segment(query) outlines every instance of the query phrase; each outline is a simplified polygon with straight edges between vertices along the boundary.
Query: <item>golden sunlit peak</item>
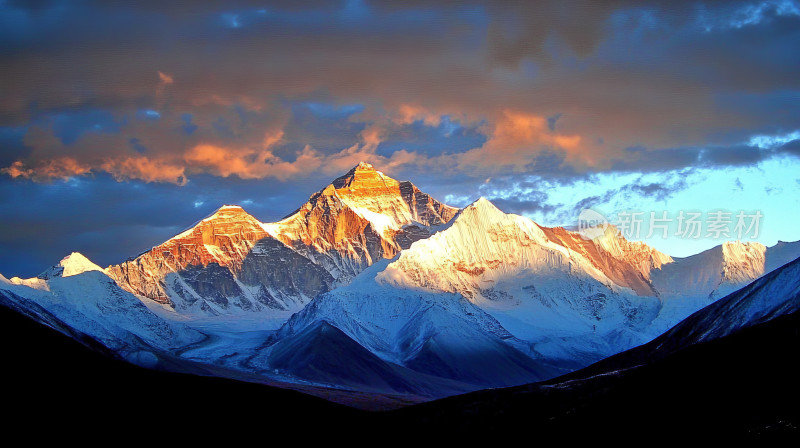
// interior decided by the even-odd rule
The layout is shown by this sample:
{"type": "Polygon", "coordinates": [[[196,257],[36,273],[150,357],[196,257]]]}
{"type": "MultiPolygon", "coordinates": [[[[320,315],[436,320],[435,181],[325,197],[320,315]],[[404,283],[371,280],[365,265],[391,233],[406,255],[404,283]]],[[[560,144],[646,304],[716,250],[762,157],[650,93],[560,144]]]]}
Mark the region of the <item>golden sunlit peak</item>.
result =
{"type": "Polygon", "coordinates": [[[374,170],[374,169],[373,165],[363,161],[362,161],[354,168],[357,170],[374,170]]]}
{"type": "Polygon", "coordinates": [[[231,205],[227,204],[223,205],[216,210],[214,212],[210,217],[228,216],[244,214],[248,214],[241,206],[237,205],[231,205]]]}

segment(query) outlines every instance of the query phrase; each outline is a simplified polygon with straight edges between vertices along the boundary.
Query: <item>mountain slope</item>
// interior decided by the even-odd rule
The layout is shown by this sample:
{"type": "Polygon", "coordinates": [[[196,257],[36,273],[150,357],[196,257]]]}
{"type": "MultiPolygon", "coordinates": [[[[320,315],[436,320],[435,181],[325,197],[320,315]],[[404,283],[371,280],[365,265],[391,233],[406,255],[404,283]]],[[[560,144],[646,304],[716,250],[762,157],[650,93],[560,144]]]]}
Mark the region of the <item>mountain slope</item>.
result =
{"type": "Polygon", "coordinates": [[[322,265],[344,284],[364,269],[382,258],[391,258],[414,241],[429,236],[431,227],[446,223],[456,214],[457,209],[442,204],[421,191],[409,182],[399,182],[374,169],[372,165],[363,162],[312,196],[309,201],[288,217],[268,226],[277,238],[322,265]]]}
{"type": "Polygon", "coordinates": [[[452,441],[496,436],[525,437],[534,434],[541,442],[631,444],[656,438],[661,443],[733,442],[737,444],[773,442],[791,445],[800,439],[800,414],[796,405],[800,397],[799,368],[794,355],[800,348],[800,314],[793,313],[722,338],[692,346],[637,368],[561,378],[542,383],[504,389],[477,392],[405,408],[385,415],[385,429],[395,426],[414,427],[417,431],[450,434],[452,441]]]}
{"type": "Polygon", "coordinates": [[[64,437],[79,432],[82,440],[108,441],[108,427],[116,432],[125,431],[125,440],[152,443],[153,433],[142,428],[167,422],[174,431],[162,431],[158,440],[184,443],[217,441],[231,443],[231,431],[194,431],[199,421],[210,419],[221,428],[251,428],[268,424],[285,431],[306,431],[310,420],[324,434],[340,430],[355,421],[363,421],[371,414],[296,391],[228,379],[143,369],[115,358],[115,354],[100,346],[87,346],[52,329],[0,305],[0,339],[15,342],[3,345],[3,378],[7,385],[3,404],[13,410],[3,418],[8,434],[36,434],[37,440],[63,443],[64,437]],[[269,403],[252,411],[252,403],[269,403]]]}
{"type": "MultiPolygon", "coordinates": [[[[576,244],[572,238],[565,246],[566,233],[555,240],[550,228],[546,230],[527,218],[503,213],[485,199],[481,199],[462,210],[448,227],[428,239],[414,244],[376,276],[376,282],[398,289],[422,289],[433,292],[459,293],[489,314],[516,337],[527,342],[532,356],[556,360],[571,361],[580,366],[646,341],[645,329],[659,312],[660,302],[655,297],[639,296],[632,289],[618,285],[602,270],[611,264],[599,265],[593,262],[607,252],[595,242],[576,244]],[[586,256],[590,244],[596,256],[586,256]]],[[[621,256],[618,263],[631,263],[621,256]]],[[[659,255],[654,250],[644,257],[659,255]]]]}
{"type": "Polygon", "coordinates": [[[537,437],[562,441],[638,440],[656,434],[660,441],[692,441],[797,440],[800,436],[800,414],[796,405],[800,396],[800,387],[796,379],[800,371],[794,355],[800,347],[800,263],[799,259],[698,312],[652,342],[620,354],[569,375],[542,383],[493,391],[483,391],[416,406],[395,412],[392,416],[399,424],[457,433],[463,429],[479,427],[486,433],[521,434],[537,433],[537,437]]]}
{"type": "MultiPolygon", "coordinates": [[[[257,359],[259,363],[272,367],[275,362],[280,363],[280,348],[286,340],[300,341],[302,335],[324,322],[340,331],[359,345],[387,362],[407,368],[419,374],[468,384],[470,390],[524,383],[533,379],[549,378],[567,370],[547,362],[533,359],[519,350],[526,346],[511,336],[496,320],[457,294],[435,294],[417,290],[400,290],[376,284],[374,277],[389,261],[385,260],[367,269],[352,284],[319,296],[303,310],[293,316],[272,338],[272,345],[264,349],[257,359]]],[[[346,372],[349,361],[345,358],[338,358],[330,367],[328,374],[332,379],[341,370],[346,372]]],[[[301,344],[293,343],[293,351],[302,351],[301,344]]]]}
{"type": "Polygon", "coordinates": [[[594,368],[601,369],[630,367],[650,360],[663,358],[675,352],[697,344],[728,336],[749,327],[800,311],[800,258],[791,262],[760,278],[741,289],[715,302],[696,312],[649,343],[598,363],[594,368]]]}
{"type": "Polygon", "coordinates": [[[310,198],[308,202],[290,216],[277,223],[262,223],[238,206],[224,206],[186,231],[126,262],[108,268],[106,272],[128,291],[169,306],[180,314],[201,316],[234,314],[253,311],[284,319],[301,308],[317,295],[349,281],[362,270],[378,260],[392,256],[415,241],[430,235],[430,227],[446,223],[458,211],[433,199],[409,182],[399,182],[375,170],[370,164],[361,163],[310,198]]]}
{"type": "Polygon", "coordinates": [[[286,374],[319,384],[326,384],[355,389],[361,391],[437,398],[475,390],[467,384],[418,373],[413,370],[383,360],[360,345],[339,329],[323,320],[314,323],[292,337],[280,339],[270,350],[268,365],[282,374],[286,374]]]}
{"type": "Polygon", "coordinates": [[[90,338],[131,362],[149,365],[157,362],[161,352],[168,352],[203,339],[204,335],[179,323],[164,320],[147,308],[138,298],[123,290],[110,278],[80,254],[74,253],[44,272],[39,278],[24,280],[15,279],[0,282],[0,297],[6,307],[19,310],[29,316],[66,334],[81,334],[81,339],[90,338]]]}

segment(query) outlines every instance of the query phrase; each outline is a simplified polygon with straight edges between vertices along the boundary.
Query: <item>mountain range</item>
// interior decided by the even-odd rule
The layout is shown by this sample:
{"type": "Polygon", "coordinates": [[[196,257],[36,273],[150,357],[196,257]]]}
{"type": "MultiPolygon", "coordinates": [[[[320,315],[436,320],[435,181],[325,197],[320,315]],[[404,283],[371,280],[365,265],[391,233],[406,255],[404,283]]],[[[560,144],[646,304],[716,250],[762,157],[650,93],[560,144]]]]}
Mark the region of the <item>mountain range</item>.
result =
{"type": "Polygon", "coordinates": [[[392,415],[392,421],[400,425],[449,434],[467,433],[478,426],[483,434],[535,434],[540,440],[569,442],[630,444],[655,438],[661,443],[711,442],[716,443],[785,443],[800,438],[800,413],[797,407],[800,391],[796,378],[800,372],[796,359],[800,338],[800,259],[796,259],[733,293],[696,312],[653,341],[603,360],[586,368],[552,380],[510,388],[481,391],[401,409],[392,415]]]}
{"type": "Polygon", "coordinates": [[[800,243],[781,243],[769,248],[754,242],[728,242],[691,257],[673,258],[644,244],[627,240],[612,226],[594,240],[561,227],[544,227],[525,217],[504,213],[483,197],[463,209],[446,206],[407,181],[398,182],[368,164],[362,163],[314,194],[294,212],[278,222],[263,223],[238,206],[228,204],[167,241],[121,263],[103,269],[75,252],[33,279],[0,277],[0,303],[92,347],[98,347],[138,366],[222,377],[294,388],[362,408],[392,408],[488,388],[505,387],[549,380],[588,366],[678,330],[698,310],[711,310],[701,325],[710,326],[715,319],[727,325],[762,322],[786,311],[740,311],[743,306],[721,305],[763,281],[786,285],[794,270],[775,281],[775,271],[800,256],[800,243]]]}

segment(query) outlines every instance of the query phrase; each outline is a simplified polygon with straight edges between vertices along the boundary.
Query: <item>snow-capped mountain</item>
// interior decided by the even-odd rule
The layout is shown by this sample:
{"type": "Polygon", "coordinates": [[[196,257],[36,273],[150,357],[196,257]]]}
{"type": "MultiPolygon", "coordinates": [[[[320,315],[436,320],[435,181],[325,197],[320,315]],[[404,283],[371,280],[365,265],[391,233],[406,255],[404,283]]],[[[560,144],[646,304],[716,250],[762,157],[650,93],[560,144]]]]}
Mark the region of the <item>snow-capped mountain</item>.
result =
{"type": "Polygon", "coordinates": [[[106,272],[128,291],[172,307],[180,314],[197,315],[215,315],[254,311],[287,318],[318,294],[349,281],[364,268],[385,257],[391,257],[415,241],[430,235],[431,227],[446,223],[458,211],[433,199],[409,182],[398,182],[365,163],[361,163],[320,191],[311,196],[310,200],[290,216],[276,223],[262,223],[238,206],[224,206],[189,229],[133,259],[108,268],[106,272]]]}
{"type": "Polygon", "coordinates": [[[795,260],[759,278],[742,288],[696,312],[661,336],[655,342],[654,346],[658,346],[659,341],[670,341],[671,345],[679,341],[682,347],[724,337],[748,327],[769,321],[781,316],[800,311],[800,258],[795,260]]]}
{"type": "MultiPolygon", "coordinates": [[[[590,241],[566,229],[541,227],[529,219],[504,213],[482,198],[461,211],[437,233],[401,252],[396,258],[376,264],[360,275],[352,285],[322,295],[290,319],[278,333],[278,338],[291,338],[321,322],[328,322],[381,358],[413,369],[417,358],[432,358],[423,350],[432,347],[448,352],[447,363],[440,357],[436,368],[421,366],[428,373],[472,359],[465,347],[486,347],[495,343],[505,346],[481,351],[505,354],[509,351],[523,353],[536,362],[536,374],[541,378],[585,365],[646,342],[703,305],[690,297],[661,294],[651,278],[674,263],[671,258],[641,243],[628,242],[612,228],[602,237],[590,241]]],[[[754,246],[735,242],[719,250],[728,255],[726,265],[706,263],[706,269],[733,283],[750,277],[753,265],[763,264],[764,256],[746,248],[754,246]]],[[[719,290],[719,282],[698,285],[695,294],[719,290]]],[[[479,364],[485,368],[503,364],[499,359],[479,364]]]]}
{"type": "MultiPolygon", "coordinates": [[[[383,271],[390,260],[384,260],[367,269],[351,284],[319,296],[303,310],[293,316],[249,362],[254,367],[274,366],[275,360],[281,353],[277,348],[290,341],[301,340],[308,331],[324,322],[337,328],[357,344],[389,363],[404,367],[418,373],[469,384],[471,388],[505,386],[551,377],[566,370],[544,360],[533,359],[521,351],[527,349],[526,344],[516,339],[493,318],[459,294],[451,293],[435,293],[419,290],[395,288],[377,283],[374,276],[383,271]]],[[[346,357],[337,361],[343,365],[350,363],[346,357]]]]}
{"type": "Polygon", "coordinates": [[[550,378],[647,342],[702,307],[800,256],[800,243],[780,243],[770,249],[756,243],[731,242],[691,257],[674,259],[640,242],[626,241],[613,226],[593,240],[563,228],[541,226],[526,217],[505,213],[483,198],[460,210],[442,204],[407,182],[396,181],[363,162],[318,192],[286,219],[264,224],[238,206],[226,205],[182,233],[128,261],[103,269],[76,252],[33,279],[0,278],[0,300],[8,306],[79,339],[89,338],[138,363],[147,364],[165,354],[194,365],[207,366],[219,374],[280,381],[428,399],[485,387],[509,386],[550,378]]]}
{"type": "Polygon", "coordinates": [[[652,272],[652,284],[661,297],[663,305],[659,318],[653,325],[654,333],[660,334],[694,312],[739,289],[795,259],[800,256],[800,242],[779,242],[774,246],[768,247],[756,242],[731,241],[692,256],[681,258],[675,258],[673,263],[667,264],[652,272]]]}
{"type": "Polygon", "coordinates": [[[448,228],[427,240],[416,243],[375,278],[378,282],[402,289],[424,289],[432,291],[458,292],[491,315],[514,336],[527,342],[534,356],[565,363],[588,363],[648,340],[646,328],[659,315],[660,301],[652,294],[638,295],[649,288],[648,275],[651,268],[671,259],[643,245],[629,243],[620,236],[610,234],[596,241],[586,240],[567,230],[543,228],[527,218],[503,213],[485,199],[480,199],[460,212],[448,228]],[[609,275],[624,280],[619,285],[609,275]]]}
{"type": "MultiPolygon", "coordinates": [[[[604,239],[596,242],[581,239],[562,229],[546,229],[521,216],[505,214],[484,198],[463,209],[447,226],[429,238],[417,242],[394,259],[376,264],[360,275],[352,285],[322,295],[290,320],[278,333],[281,337],[296,334],[316,322],[326,320],[384,359],[410,367],[419,359],[438,359],[437,368],[419,364],[429,373],[448,364],[457,366],[474,358],[470,350],[504,355],[518,362],[519,358],[509,354],[524,354],[535,363],[533,368],[524,363],[528,379],[537,376],[541,379],[582,366],[648,340],[647,327],[658,315],[661,302],[654,296],[639,296],[631,287],[618,285],[605,273],[604,268],[624,266],[638,274],[627,277],[645,286],[648,270],[670,258],[644,246],[621,240],[614,243],[604,239]],[[623,255],[613,263],[598,263],[594,260],[610,259],[614,254],[623,255]],[[436,356],[428,353],[435,346],[436,356]]],[[[508,360],[487,360],[471,367],[492,370],[495,366],[510,365],[508,360]]],[[[488,382],[484,378],[484,385],[504,385],[488,382]]],[[[525,374],[514,378],[523,381],[525,374]]]]}
{"type": "Polygon", "coordinates": [[[734,241],[736,242],[726,242],[721,245],[692,256],[678,260],[653,272],[653,284],[662,295],[681,297],[704,297],[710,300],[718,299],[747,283],[763,275],[765,270],[766,247],[760,243],[734,241]]]}
{"type": "Polygon", "coordinates": [[[237,206],[224,206],[186,231],[135,258],[108,268],[106,272],[124,288],[133,293],[172,306],[179,314],[198,315],[213,315],[252,311],[270,311],[287,316],[299,309],[319,292],[327,290],[333,283],[333,278],[324,270],[271,236],[262,223],[237,206]]]}
{"type": "Polygon", "coordinates": [[[431,227],[446,223],[457,213],[458,209],[444,205],[422,192],[409,181],[399,182],[374,169],[372,165],[362,162],[322,190],[312,195],[309,201],[288,217],[276,223],[267,225],[272,235],[326,268],[341,284],[345,284],[354,276],[378,260],[392,257],[415,241],[430,236],[431,227]]]}
{"type": "Polygon", "coordinates": [[[627,369],[662,359],[695,345],[728,337],[751,327],[755,327],[788,315],[796,315],[800,309],[800,257],[761,277],[744,287],[698,310],[650,342],[599,362],[582,372],[576,373],[574,377],[595,375],[599,373],[627,369]]]}
{"type": "Polygon", "coordinates": [[[201,341],[205,336],[181,323],[164,320],[146,307],[139,298],[122,289],[97,266],[79,253],[73,253],[37,277],[30,279],[0,278],[0,301],[4,306],[17,310],[42,323],[84,342],[92,340],[101,344],[129,361],[147,366],[155,365],[163,353],[170,353],[179,348],[201,341]]]}

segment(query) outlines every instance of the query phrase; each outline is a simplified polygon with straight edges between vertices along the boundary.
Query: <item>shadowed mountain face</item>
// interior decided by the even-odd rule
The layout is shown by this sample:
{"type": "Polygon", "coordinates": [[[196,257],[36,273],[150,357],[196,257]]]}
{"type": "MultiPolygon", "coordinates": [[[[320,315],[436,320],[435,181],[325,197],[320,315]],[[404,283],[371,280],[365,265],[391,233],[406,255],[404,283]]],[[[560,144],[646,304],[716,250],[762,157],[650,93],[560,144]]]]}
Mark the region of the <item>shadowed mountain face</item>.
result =
{"type": "Polygon", "coordinates": [[[425,375],[410,369],[384,361],[351,339],[342,331],[326,322],[322,321],[306,329],[295,337],[280,340],[272,349],[269,361],[270,367],[309,380],[324,384],[335,384],[360,390],[380,392],[392,391],[399,394],[437,396],[441,397],[469,391],[475,388],[466,384],[425,375]]]}
{"type": "Polygon", "coordinates": [[[62,439],[80,433],[80,438],[102,437],[110,429],[126,432],[125,438],[153,440],[151,425],[172,428],[158,435],[159,440],[215,440],[223,435],[194,429],[199,421],[231,429],[261,427],[266,422],[285,431],[297,431],[307,427],[308,421],[315,421],[315,427],[327,431],[339,431],[359,419],[363,412],[295,391],[225,379],[142,369],[120,360],[101,345],[84,338],[82,343],[33,321],[6,307],[4,302],[0,307],[0,339],[16,343],[3,345],[3,378],[7,385],[15,385],[4,393],[4,405],[13,410],[3,418],[7,434],[35,434],[37,439],[52,437],[62,439]]]}
{"type": "Polygon", "coordinates": [[[224,206],[186,231],[142,254],[121,264],[109,267],[106,272],[128,291],[174,308],[181,313],[220,314],[241,311],[297,310],[319,293],[349,282],[351,278],[378,260],[392,257],[415,241],[431,236],[429,227],[447,223],[458,211],[435,200],[407,181],[399,182],[374,169],[371,165],[362,163],[315,194],[293,214],[278,223],[262,223],[238,206],[224,206]]]}
{"type": "MultiPolygon", "coordinates": [[[[143,428],[167,421],[171,430],[159,436],[159,440],[203,441],[230,440],[248,428],[280,428],[281,433],[303,434],[304,440],[328,440],[334,434],[357,434],[361,437],[388,437],[399,442],[442,437],[451,442],[503,437],[535,437],[538,443],[564,442],[639,444],[649,440],[664,442],[699,441],[727,442],[797,440],[800,426],[798,368],[794,355],[800,350],[800,314],[792,313],[728,336],[689,347],[642,367],[599,375],[578,373],[567,379],[514,388],[478,392],[386,413],[367,413],[293,391],[230,380],[141,369],[95,351],[0,305],[0,337],[18,342],[4,346],[4,377],[17,391],[5,395],[5,404],[14,411],[4,420],[12,432],[40,431],[45,421],[48,430],[36,438],[63,438],[90,423],[95,428],[140,427],[127,438],[152,441],[153,433],[143,428]],[[229,431],[196,431],[197,422],[229,431]]],[[[94,431],[80,435],[90,439],[94,431]]]]}
{"type": "Polygon", "coordinates": [[[800,370],[795,356],[800,350],[800,314],[793,313],[724,338],[693,346],[641,367],[619,372],[614,371],[588,376],[581,372],[545,383],[493,391],[482,391],[407,408],[393,413],[389,418],[395,423],[427,431],[456,434],[520,436],[534,434],[541,441],[580,442],[591,443],[606,442],[628,445],[654,440],[661,442],[702,441],[728,442],[732,441],[797,440],[800,436],[800,384],[797,380],[800,370]]]}
{"type": "Polygon", "coordinates": [[[655,437],[660,441],[698,440],[731,441],[800,438],[800,384],[797,380],[800,370],[796,355],[800,347],[800,258],[737,292],[699,311],[662,336],[648,344],[617,355],[582,370],[547,382],[493,391],[483,391],[424,404],[396,412],[394,417],[403,424],[456,432],[479,426],[487,431],[505,434],[529,432],[548,440],[639,442],[655,437]]]}

